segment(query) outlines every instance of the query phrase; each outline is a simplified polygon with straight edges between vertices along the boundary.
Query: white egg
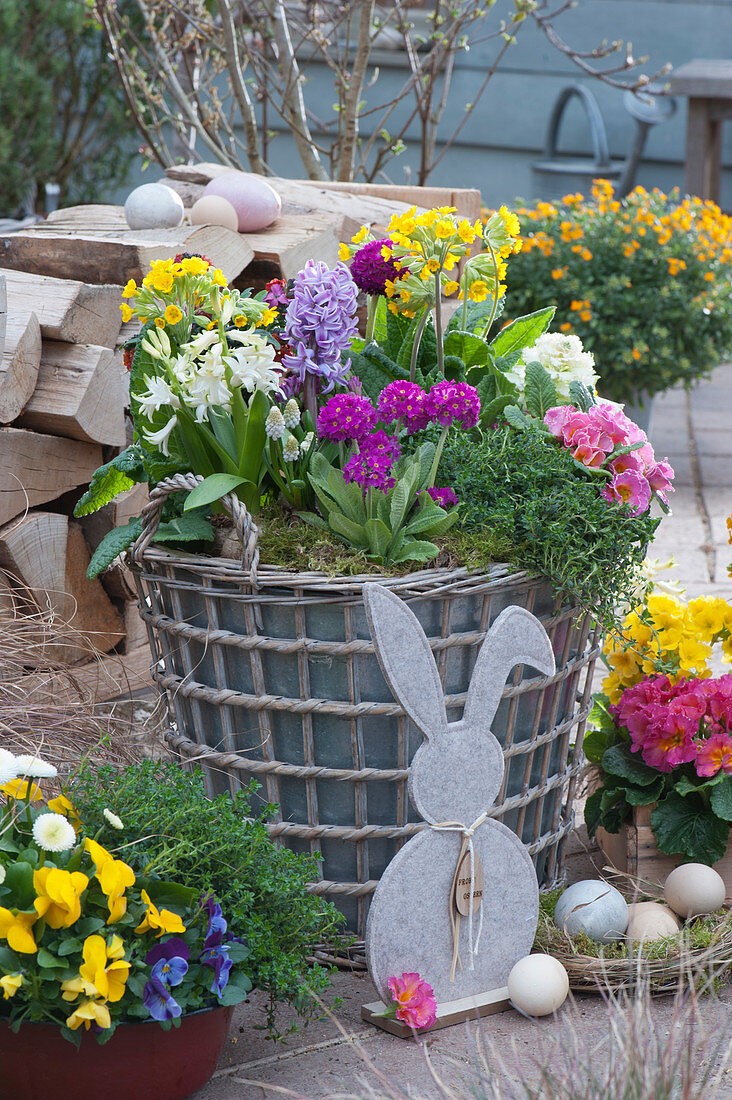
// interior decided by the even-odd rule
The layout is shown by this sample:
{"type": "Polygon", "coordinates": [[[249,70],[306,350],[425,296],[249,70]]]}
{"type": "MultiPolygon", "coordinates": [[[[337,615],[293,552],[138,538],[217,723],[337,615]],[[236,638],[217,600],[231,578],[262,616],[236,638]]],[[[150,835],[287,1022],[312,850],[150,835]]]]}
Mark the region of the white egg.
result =
{"type": "Polygon", "coordinates": [[[609,943],[623,938],[628,924],[628,906],[622,895],[615,887],[602,880],[584,880],[569,886],[559,898],[555,907],[554,920],[556,925],[571,937],[583,933],[593,940],[604,943],[609,943]]]}
{"type": "Polygon", "coordinates": [[[675,868],[667,877],[664,888],[665,900],[672,910],[683,917],[713,913],[722,907],[725,901],[726,889],[724,880],[719,873],[707,865],[696,863],[687,863],[675,868]]]}
{"type": "Polygon", "coordinates": [[[226,199],[235,208],[238,218],[238,231],[244,233],[258,231],[271,225],[279,216],[281,209],[281,199],[277,192],[261,177],[238,171],[230,171],[216,177],[207,184],[204,190],[204,197],[215,195],[226,199]]]}
{"type": "Polygon", "coordinates": [[[132,230],[177,227],[183,222],[184,208],[181,197],[174,191],[162,183],[148,183],[135,188],[128,196],[124,206],[125,219],[132,230]]]}
{"type": "Polygon", "coordinates": [[[238,232],[238,216],[234,207],[227,199],[217,195],[204,195],[195,202],[190,211],[190,220],[192,225],[221,225],[235,232],[238,232]]]}
{"type": "Polygon", "coordinates": [[[645,940],[655,940],[675,935],[679,931],[680,923],[675,914],[666,906],[653,902],[640,902],[629,906],[629,920],[626,935],[627,942],[641,942],[645,940]]]}
{"type": "Polygon", "coordinates": [[[532,954],[521,959],[513,966],[507,981],[509,996],[513,1006],[530,1016],[545,1016],[557,1011],[565,1001],[569,991],[569,981],[567,972],[559,960],[547,954],[532,954]]]}

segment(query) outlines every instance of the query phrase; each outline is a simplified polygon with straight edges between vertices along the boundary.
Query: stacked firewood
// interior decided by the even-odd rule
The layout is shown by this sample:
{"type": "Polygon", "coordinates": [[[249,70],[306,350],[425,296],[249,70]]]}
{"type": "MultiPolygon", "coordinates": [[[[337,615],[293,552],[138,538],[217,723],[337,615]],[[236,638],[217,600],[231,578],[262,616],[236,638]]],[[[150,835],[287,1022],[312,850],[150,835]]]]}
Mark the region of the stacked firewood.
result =
{"type": "MultiPolygon", "coordinates": [[[[120,345],[136,331],[129,325],[122,326],[121,291],[129,279],[141,282],[152,261],[181,253],[206,255],[234,286],[261,288],[272,277],[292,278],[309,257],[335,264],[340,240],[348,239],[363,224],[385,228],[391,214],[418,205],[454,205],[468,218],[480,216],[479,192],[360,186],[273,180],[283,199],[282,215],[274,226],[255,234],[238,234],[222,227],[182,225],[176,229],[128,230],[121,207],[97,205],[60,210],[35,226],[0,238],[0,618],[32,600],[32,614],[44,623],[44,638],[54,643],[29,647],[27,676],[37,678],[38,657],[75,669],[76,680],[98,699],[113,697],[148,683],[149,650],[128,577],[120,567],[91,582],[85,577],[91,554],[107,530],[139,513],[147,493],[139,486],[101,511],[80,521],[73,518],[73,509],[94,471],[129,442],[128,384],[120,345]]],[[[169,183],[190,207],[219,166],[171,169],[169,183]]]]}

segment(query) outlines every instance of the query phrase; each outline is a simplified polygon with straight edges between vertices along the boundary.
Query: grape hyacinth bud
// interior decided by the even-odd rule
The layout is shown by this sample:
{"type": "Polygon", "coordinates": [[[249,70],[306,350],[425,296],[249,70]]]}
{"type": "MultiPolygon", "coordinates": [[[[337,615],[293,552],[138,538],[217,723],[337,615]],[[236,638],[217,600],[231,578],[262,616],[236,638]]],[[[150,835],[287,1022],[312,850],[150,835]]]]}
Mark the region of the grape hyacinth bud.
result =
{"type": "Polygon", "coordinates": [[[292,430],[299,425],[301,416],[300,409],[297,403],[294,399],[289,399],[283,410],[284,422],[287,428],[292,430]]]}
{"type": "Polygon", "coordinates": [[[297,440],[294,436],[290,435],[285,442],[283,448],[283,457],[286,462],[292,462],[300,457],[300,446],[297,440]]]}
{"type": "Polygon", "coordinates": [[[286,426],[285,418],[279,408],[275,406],[271,410],[266,419],[265,424],[265,431],[267,436],[271,439],[277,440],[281,439],[284,434],[286,426]]]}

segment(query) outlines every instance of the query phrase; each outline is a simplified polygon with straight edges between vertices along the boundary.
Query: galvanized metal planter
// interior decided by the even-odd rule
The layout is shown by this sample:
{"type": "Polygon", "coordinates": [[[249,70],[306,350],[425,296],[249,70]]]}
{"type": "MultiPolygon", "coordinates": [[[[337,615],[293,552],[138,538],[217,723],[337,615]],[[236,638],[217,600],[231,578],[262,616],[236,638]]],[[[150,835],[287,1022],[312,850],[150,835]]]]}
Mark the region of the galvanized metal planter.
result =
{"type": "Polygon", "coordinates": [[[573,826],[572,798],[581,760],[582,733],[591,704],[592,671],[599,650],[589,616],[557,603],[548,584],[497,563],[478,575],[463,569],[432,569],[397,578],[363,576],[335,578],[259,565],[255,526],[235,497],[227,500],[245,549],[244,562],[172,553],[149,545],[164,499],[173,490],[193,487],[198,479],[180,474],[155,488],[145,515],[145,529],[130,557],[156,663],[154,675],[168,699],[173,725],[168,741],[185,762],[201,764],[210,791],[235,790],[255,777],[262,785],[261,797],[280,805],[279,819],[270,825],[270,835],[294,850],[322,854],[322,878],[312,889],[334,899],[354,931],[363,934],[369,898],[384,869],[403,842],[424,826],[410,806],[406,785],[407,767],[422,738],[393,699],[376,661],[363,605],[362,584],[377,579],[407,600],[424,627],[437,658],[450,722],[459,719],[476,653],[492,621],[511,603],[528,608],[544,622],[555,652],[557,673],[549,678],[519,666],[507,684],[492,729],[504,748],[507,774],[493,814],[521,836],[535,861],[540,883],[549,887],[561,879],[563,842],[573,826]]]}

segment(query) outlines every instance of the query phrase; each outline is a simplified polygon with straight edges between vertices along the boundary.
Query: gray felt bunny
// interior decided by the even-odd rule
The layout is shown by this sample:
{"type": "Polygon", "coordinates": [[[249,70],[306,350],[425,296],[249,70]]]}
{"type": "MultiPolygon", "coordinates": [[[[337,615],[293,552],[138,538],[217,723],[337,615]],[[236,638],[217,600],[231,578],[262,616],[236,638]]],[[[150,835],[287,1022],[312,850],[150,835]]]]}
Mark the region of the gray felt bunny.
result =
{"type": "Polygon", "coordinates": [[[517,664],[526,664],[549,676],[556,670],[552,648],[543,626],[529,611],[515,606],[505,609],[492,625],[477,656],[461,721],[448,724],[443,691],[434,657],[422,627],[410,608],[386,587],[373,583],[363,586],[364,601],[378,660],[393,695],[426,738],[411,762],[408,793],[416,809],[430,826],[402,847],[383,874],[371,903],[366,936],[367,958],[371,977],[383,1002],[391,1004],[388,977],[415,971],[433,987],[438,1004],[503,988],[513,964],[531,951],[538,915],[538,886],[533,862],[519,837],[501,823],[486,817],[500,790],[504,768],[502,749],[490,729],[509,671],[517,664]],[[452,899],[454,889],[463,894],[464,916],[456,916],[452,899]],[[480,900],[480,864],[485,878],[480,900]]]}

